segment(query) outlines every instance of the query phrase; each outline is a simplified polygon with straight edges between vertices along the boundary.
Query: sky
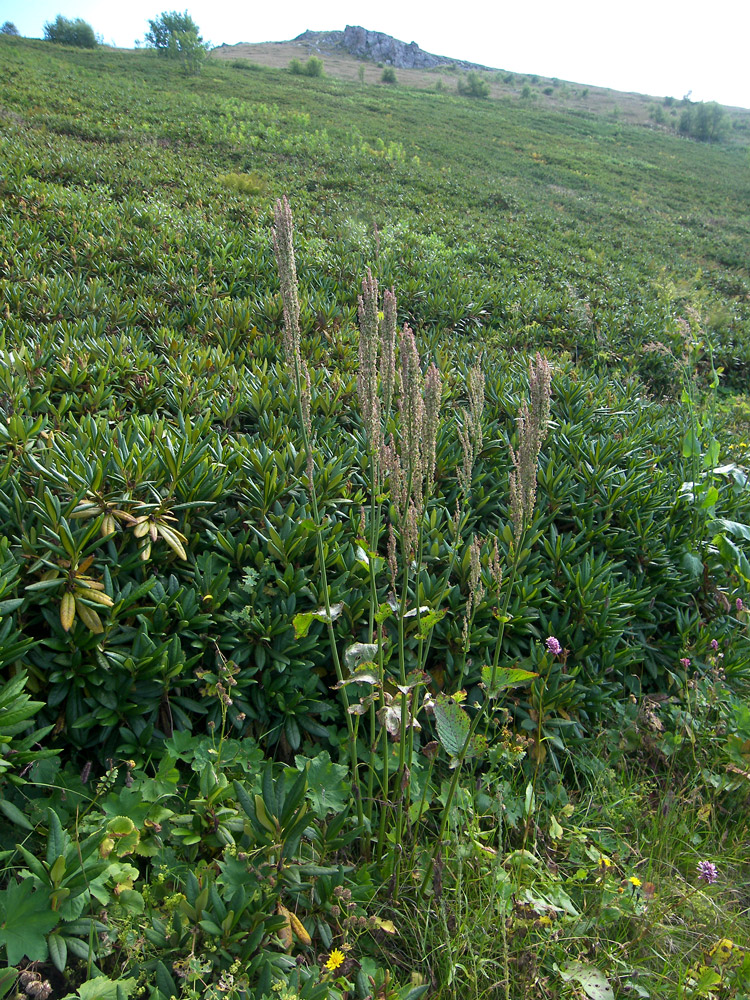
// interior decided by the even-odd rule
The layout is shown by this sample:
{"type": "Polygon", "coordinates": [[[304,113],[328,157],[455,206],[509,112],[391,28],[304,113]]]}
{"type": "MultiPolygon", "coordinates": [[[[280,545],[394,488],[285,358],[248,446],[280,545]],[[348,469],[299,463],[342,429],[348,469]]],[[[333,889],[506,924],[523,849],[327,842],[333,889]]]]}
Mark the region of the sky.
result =
{"type": "Polygon", "coordinates": [[[10,19],[24,36],[42,37],[44,24],[60,13],[69,18],[83,17],[108,44],[129,48],[148,31],[148,18],[156,18],[165,9],[187,10],[211,44],[287,40],[306,30],[341,30],[349,23],[390,34],[404,41],[415,41],[426,51],[521,73],[534,73],[573,82],[647,94],[680,98],[690,91],[692,99],[750,108],[749,0],[715,0],[710,6],[695,0],[495,0],[450,2],[441,7],[433,0],[382,0],[367,9],[347,0],[287,0],[274,4],[251,3],[241,0],[125,0],[0,0],[0,22],[10,19]]]}

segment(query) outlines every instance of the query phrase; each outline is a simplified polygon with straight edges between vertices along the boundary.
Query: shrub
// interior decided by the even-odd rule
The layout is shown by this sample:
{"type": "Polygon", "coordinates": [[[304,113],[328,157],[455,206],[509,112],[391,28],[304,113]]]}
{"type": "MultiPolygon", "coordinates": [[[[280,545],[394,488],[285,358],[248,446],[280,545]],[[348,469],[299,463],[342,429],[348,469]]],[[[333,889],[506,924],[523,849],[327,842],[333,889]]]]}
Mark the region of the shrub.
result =
{"type": "Polygon", "coordinates": [[[719,141],[725,135],[727,126],[727,116],[723,108],[715,102],[705,103],[701,102],[687,106],[680,116],[679,131],[683,134],[700,141],[711,142],[719,141]]]}
{"type": "Polygon", "coordinates": [[[459,79],[457,86],[458,93],[464,96],[468,96],[478,98],[485,98],[489,96],[490,90],[489,84],[475,71],[470,71],[467,75],[465,79],[459,79]]]}
{"type": "Polygon", "coordinates": [[[149,30],[144,37],[147,45],[154,48],[160,55],[179,60],[185,72],[193,74],[198,73],[207,54],[208,44],[204,42],[196,24],[186,11],[182,13],[174,12],[163,12],[157,19],[149,20],[149,30]]]}
{"type": "Polygon", "coordinates": [[[71,20],[59,14],[54,22],[49,22],[44,25],[44,38],[50,42],[84,48],[96,48],[97,42],[93,27],[81,18],[71,20]]]}
{"type": "Polygon", "coordinates": [[[227,174],[219,175],[217,179],[220,184],[238,193],[254,196],[265,194],[267,189],[267,182],[264,178],[255,173],[229,173],[227,174]]]}
{"type": "Polygon", "coordinates": [[[530,99],[532,95],[531,87],[527,84],[524,84],[520,95],[522,99],[530,99]]]}
{"type": "Polygon", "coordinates": [[[554,93],[554,89],[552,86],[548,86],[543,89],[543,93],[548,96],[550,96],[554,93]]]}
{"type": "Polygon", "coordinates": [[[292,59],[289,65],[289,71],[295,75],[301,75],[309,77],[322,77],[324,74],[324,65],[322,60],[315,56],[311,56],[304,65],[299,59],[292,59]]]}
{"type": "Polygon", "coordinates": [[[8,35],[13,36],[17,36],[20,34],[17,26],[13,22],[9,21],[5,21],[0,29],[0,34],[8,35]]]}
{"type": "Polygon", "coordinates": [[[395,71],[392,67],[385,67],[381,75],[381,82],[388,84],[396,84],[397,82],[395,71]]]}

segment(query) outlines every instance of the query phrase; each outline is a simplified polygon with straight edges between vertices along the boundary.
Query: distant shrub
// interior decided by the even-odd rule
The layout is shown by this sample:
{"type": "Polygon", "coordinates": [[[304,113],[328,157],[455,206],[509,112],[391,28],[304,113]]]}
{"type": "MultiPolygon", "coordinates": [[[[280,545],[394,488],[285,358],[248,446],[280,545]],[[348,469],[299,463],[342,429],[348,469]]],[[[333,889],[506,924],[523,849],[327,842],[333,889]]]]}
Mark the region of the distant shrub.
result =
{"type": "Polygon", "coordinates": [[[551,96],[554,92],[554,88],[551,86],[549,86],[544,88],[543,93],[548,96],[551,96]]]}
{"type": "Polygon", "coordinates": [[[255,173],[227,173],[217,177],[218,183],[227,188],[238,193],[253,196],[257,196],[264,195],[267,191],[267,183],[266,179],[255,173]]]}
{"type": "Polygon", "coordinates": [[[381,82],[388,84],[397,84],[397,79],[395,71],[393,67],[385,67],[381,75],[381,82]]]}
{"type": "Polygon", "coordinates": [[[530,82],[535,85],[539,83],[539,79],[538,75],[535,74],[530,77],[530,82]]]}
{"type": "Polygon", "coordinates": [[[197,25],[187,12],[181,13],[174,11],[164,12],[157,18],[149,21],[149,30],[145,36],[146,44],[155,49],[159,55],[179,60],[185,72],[189,74],[197,74],[207,54],[208,44],[204,42],[197,25]]]}
{"type": "Polygon", "coordinates": [[[19,36],[19,30],[13,22],[9,21],[5,21],[0,29],[0,34],[12,36],[19,36]]]}
{"type": "Polygon", "coordinates": [[[490,89],[488,82],[482,78],[478,72],[474,71],[470,71],[464,79],[459,79],[457,83],[457,90],[460,95],[478,98],[485,98],[489,96],[490,89]]]}
{"type": "Polygon", "coordinates": [[[443,93],[447,90],[445,83],[442,78],[439,78],[435,85],[435,91],[439,93],[443,93]]]}
{"type": "Polygon", "coordinates": [[[584,88],[581,92],[581,97],[585,99],[589,96],[589,88],[584,88]]]}
{"type": "Polygon", "coordinates": [[[532,95],[531,88],[529,84],[524,84],[520,95],[522,99],[530,99],[532,95]]]}
{"type": "Polygon", "coordinates": [[[234,59],[229,63],[232,68],[244,71],[256,71],[261,69],[260,65],[249,60],[245,59],[234,59]]]}
{"type": "Polygon", "coordinates": [[[672,96],[665,96],[663,102],[664,106],[669,107],[673,106],[675,102],[675,98],[672,96]]]}
{"type": "Polygon", "coordinates": [[[311,56],[304,64],[298,59],[291,60],[289,67],[289,71],[294,75],[298,75],[310,77],[322,77],[324,74],[324,65],[322,60],[315,56],[311,56]]]}
{"type": "Polygon", "coordinates": [[[97,47],[97,40],[92,26],[80,18],[72,20],[58,14],[54,22],[49,22],[44,25],[44,36],[46,40],[58,44],[63,44],[77,47],[93,49],[97,47]]]}
{"type": "Polygon", "coordinates": [[[699,141],[710,142],[716,142],[725,136],[728,123],[726,113],[722,107],[715,102],[704,103],[702,102],[689,105],[680,115],[679,132],[699,141]]]}
{"type": "Polygon", "coordinates": [[[515,82],[515,78],[513,73],[507,73],[503,78],[503,82],[506,84],[511,85],[515,82]]]}
{"type": "Polygon", "coordinates": [[[657,104],[651,104],[649,110],[649,116],[651,120],[658,124],[663,124],[666,119],[665,113],[662,106],[657,104]]]}

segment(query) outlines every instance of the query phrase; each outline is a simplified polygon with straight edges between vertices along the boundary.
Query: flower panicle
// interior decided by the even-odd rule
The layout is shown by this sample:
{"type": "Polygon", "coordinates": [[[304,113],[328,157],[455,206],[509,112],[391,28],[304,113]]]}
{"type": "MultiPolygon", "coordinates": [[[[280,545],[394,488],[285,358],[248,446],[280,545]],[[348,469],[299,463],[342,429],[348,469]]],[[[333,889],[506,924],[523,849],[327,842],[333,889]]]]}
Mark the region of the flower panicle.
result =
{"type": "Polygon", "coordinates": [[[459,483],[465,495],[470,493],[475,461],[483,446],[482,415],[484,407],[484,374],[480,365],[470,367],[466,380],[469,407],[464,411],[462,420],[458,427],[458,435],[462,450],[462,464],[458,471],[459,483]]]}
{"type": "Polygon", "coordinates": [[[535,361],[529,363],[529,399],[522,402],[517,416],[518,448],[509,447],[513,468],[510,475],[510,516],[514,531],[515,541],[519,543],[524,527],[531,521],[536,500],[538,460],[542,444],[547,434],[550,414],[551,372],[548,362],[538,352],[535,361]]]}
{"type": "Polygon", "coordinates": [[[442,393],[442,379],[438,369],[433,362],[429,367],[425,377],[424,404],[423,464],[426,481],[426,494],[430,494],[433,487],[436,464],[436,448],[442,393]]]}
{"type": "Polygon", "coordinates": [[[377,454],[380,434],[380,406],[377,389],[378,385],[379,326],[378,317],[378,283],[369,268],[362,284],[362,293],[358,298],[358,308],[360,329],[359,348],[359,363],[357,379],[357,388],[360,406],[370,446],[374,454],[377,454]]]}
{"type": "Polygon", "coordinates": [[[380,375],[382,402],[382,415],[387,424],[390,417],[395,390],[396,376],[396,361],[397,304],[395,295],[392,289],[385,291],[383,298],[383,315],[379,325],[380,339],[380,375]]]}
{"type": "Polygon", "coordinates": [[[300,311],[298,295],[296,267],[293,244],[293,218],[288,200],[285,196],[277,201],[274,209],[273,246],[278,269],[283,307],[284,329],[283,338],[286,360],[290,367],[296,384],[300,381],[300,330],[299,321],[300,311]]]}

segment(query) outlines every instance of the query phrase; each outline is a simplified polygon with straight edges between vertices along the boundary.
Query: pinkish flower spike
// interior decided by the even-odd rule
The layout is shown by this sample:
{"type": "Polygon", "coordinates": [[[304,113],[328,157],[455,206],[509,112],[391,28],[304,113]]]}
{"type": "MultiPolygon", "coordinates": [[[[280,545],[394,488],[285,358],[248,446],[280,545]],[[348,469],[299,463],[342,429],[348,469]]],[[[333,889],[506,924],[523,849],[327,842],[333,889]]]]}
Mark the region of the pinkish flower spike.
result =
{"type": "Polygon", "coordinates": [[[546,639],[545,644],[547,648],[552,654],[554,656],[559,656],[562,651],[562,646],[556,637],[551,636],[546,639]]]}

